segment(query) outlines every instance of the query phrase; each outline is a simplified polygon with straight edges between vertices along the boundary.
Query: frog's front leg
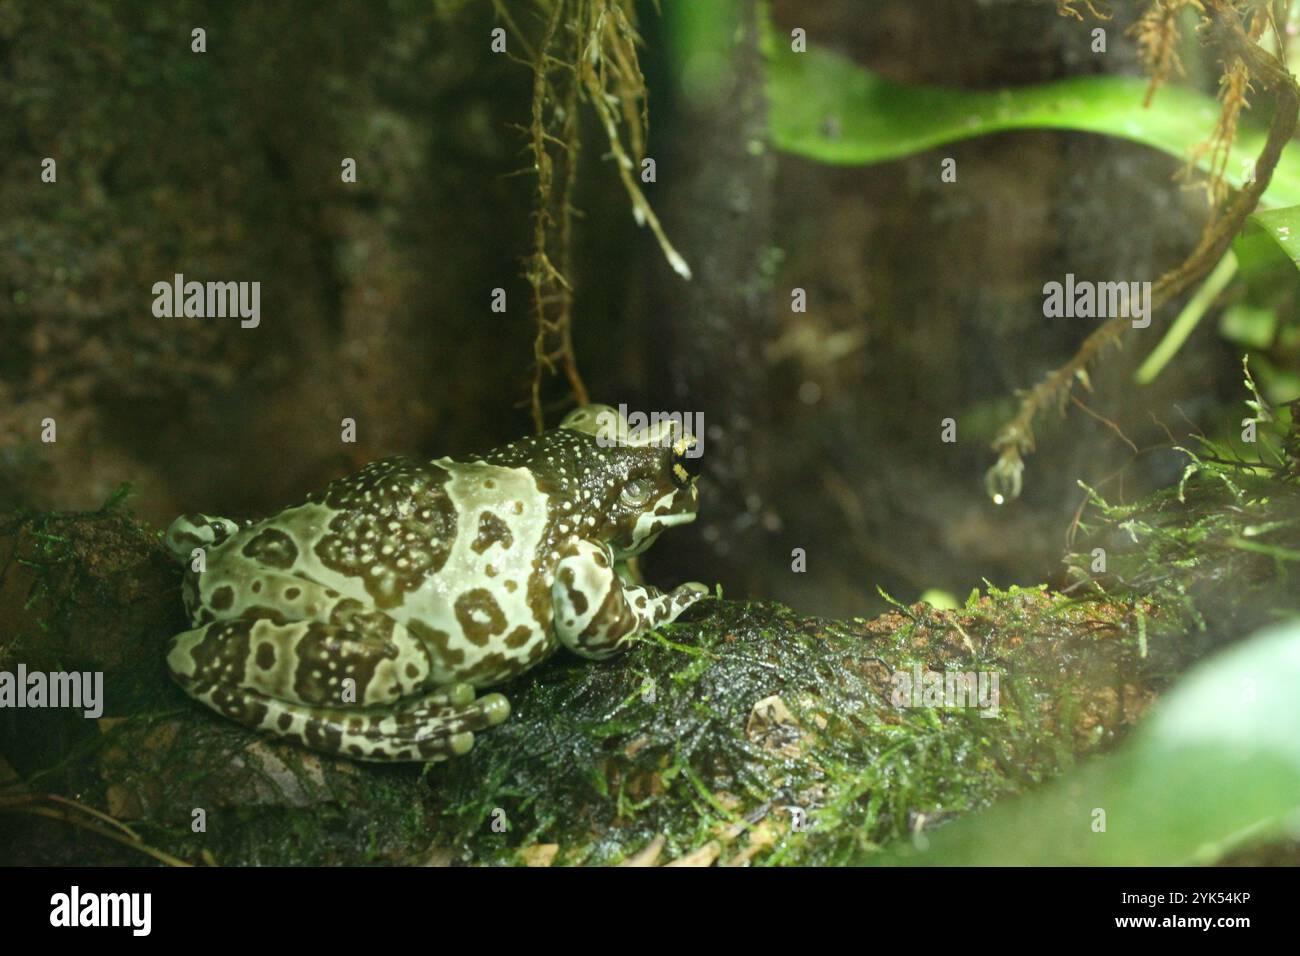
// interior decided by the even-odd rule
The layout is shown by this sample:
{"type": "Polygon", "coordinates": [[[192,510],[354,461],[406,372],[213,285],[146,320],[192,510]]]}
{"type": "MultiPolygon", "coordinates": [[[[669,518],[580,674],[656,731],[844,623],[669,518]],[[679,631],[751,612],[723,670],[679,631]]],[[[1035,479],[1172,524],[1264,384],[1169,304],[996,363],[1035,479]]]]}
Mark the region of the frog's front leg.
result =
{"type": "Polygon", "coordinates": [[[691,581],[665,594],[655,588],[627,583],[603,546],[579,539],[567,546],[558,564],[552,591],[554,626],[559,639],[571,650],[584,657],[602,659],[624,650],[633,639],[659,625],[672,622],[683,611],[708,593],[703,585],[691,581]]]}

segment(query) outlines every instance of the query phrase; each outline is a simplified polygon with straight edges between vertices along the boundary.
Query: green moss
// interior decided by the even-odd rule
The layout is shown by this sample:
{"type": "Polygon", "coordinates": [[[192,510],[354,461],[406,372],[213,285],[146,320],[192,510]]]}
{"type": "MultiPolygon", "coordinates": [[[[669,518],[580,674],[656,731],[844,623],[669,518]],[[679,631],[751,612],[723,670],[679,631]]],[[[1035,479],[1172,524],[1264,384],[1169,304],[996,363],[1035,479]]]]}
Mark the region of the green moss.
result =
{"type": "Polygon", "coordinates": [[[751,830],[772,843],[757,858],[773,863],[856,862],[918,824],[965,812],[1060,768],[1061,760],[1108,740],[1109,731],[1057,747],[1053,737],[1063,718],[1095,713],[1116,674],[1117,655],[1083,646],[1079,625],[1089,619],[1082,605],[1029,589],[993,593],[955,614],[918,605],[870,622],[805,619],[778,605],[715,601],[657,635],[651,635],[622,660],[586,666],[560,658],[507,690],[515,707],[511,721],[491,733],[468,757],[436,768],[431,773],[444,838],[464,860],[514,862],[521,847],[557,842],[562,862],[612,862],[663,836],[669,857],[688,852],[711,840],[743,847],[751,830]],[[1000,717],[987,719],[976,709],[895,708],[893,675],[917,662],[923,669],[1000,672],[1014,677],[1011,693],[1003,682],[1000,717]],[[1054,689],[1060,651],[1080,664],[1079,686],[1061,695],[1054,689]],[[1024,654],[1031,666],[1009,668],[1005,654],[1032,633],[1046,646],[1042,653],[1024,654]],[[791,717],[759,727],[754,707],[778,695],[791,717]]]}

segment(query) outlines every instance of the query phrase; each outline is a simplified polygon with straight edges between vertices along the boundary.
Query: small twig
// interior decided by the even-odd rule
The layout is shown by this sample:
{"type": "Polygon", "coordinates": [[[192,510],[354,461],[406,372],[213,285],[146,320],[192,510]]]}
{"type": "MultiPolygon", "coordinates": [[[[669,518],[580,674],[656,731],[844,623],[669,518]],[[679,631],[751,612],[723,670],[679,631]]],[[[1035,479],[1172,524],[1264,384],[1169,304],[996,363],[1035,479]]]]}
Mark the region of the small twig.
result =
{"type": "Polygon", "coordinates": [[[1071,396],[1071,401],[1091,417],[1109,427],[1136,455],[1139,450],[1135,443],[1124,434],[1117,423],[1103,416],[1091,409],[1075,396],[1071,396]]]}
{"type": "Polygon", "coordinates": [[[0,795],[0,811],[18,812],[57,820],[92,832],[142,853],[170,866],[181,867],[191,867],[190,863],[147,844],[130,828],[106,814],[84,804],[53,794],[22,794],[0,795]],[[58,808],[38,805],[44,799],[60,805],[58,808]],[[77,814],[84,814],[92,819],[85,819],[77,814]],[[96,821],[103,821],[107,826],[96,821]]]}

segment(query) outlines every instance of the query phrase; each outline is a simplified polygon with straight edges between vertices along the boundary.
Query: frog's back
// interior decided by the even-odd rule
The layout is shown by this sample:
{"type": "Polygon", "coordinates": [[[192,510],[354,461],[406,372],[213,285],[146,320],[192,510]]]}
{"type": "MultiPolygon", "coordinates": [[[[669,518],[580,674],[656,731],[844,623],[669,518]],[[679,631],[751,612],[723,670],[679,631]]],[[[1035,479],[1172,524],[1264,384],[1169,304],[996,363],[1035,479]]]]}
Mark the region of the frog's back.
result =
{"type": "Polygon", "coordinates": [[[546,556],[549,503],[528,470],[480,462],[421,462],[401,457],[374,462],[354,475],[337,480],[301,505],[245,528],[227,544],[243,558],[308,579],[339,593],[342,597],[382,611],[437,648],[444,672],[438,677],[485,685],[519,672],[554,649],[546,556]]]}

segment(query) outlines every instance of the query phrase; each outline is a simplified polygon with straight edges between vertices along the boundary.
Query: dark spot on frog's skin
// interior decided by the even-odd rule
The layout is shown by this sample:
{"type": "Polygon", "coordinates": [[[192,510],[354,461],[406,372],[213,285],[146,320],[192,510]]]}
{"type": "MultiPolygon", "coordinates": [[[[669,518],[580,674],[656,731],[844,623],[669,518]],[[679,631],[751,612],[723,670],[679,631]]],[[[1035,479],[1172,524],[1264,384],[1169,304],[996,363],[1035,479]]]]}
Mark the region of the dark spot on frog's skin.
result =
{"type": "Polygon", "coordinates": [[[353,714],[347,717],[344,729],[347,734],[354,735],[360,735],[364,733],[367,727],[367,718],[353,714]]]}
{"type": "Polygon", "coordinates": [[[626,602],[620,600],[622,593],[621,587],[616,580],[606,592],[603,602],[579,637],[586,639],[594,639],[601,633],[612,634],[625,633],[634,629],[634,614],[626,602]]]}
{"type": "Polygon", "coordinates": [[[306,722],[304,730],[304,740],[311,746],[331,752],[339,752],[342,748],[342,730],[336,727],[317,719],[311,719],[306,722]]]}
{"type": "Polygon", "coordinates": [[[593,561],[598,567],[605,568],[609,568],[609,563],[608,559],[603,551],[597,551],[593,556],[593,561]]]}
{"type": "Polygon", "coordinates": [[[257,666],[263,670],[270,670],[274,667],[276,656],[274,646],[268,642],[263,642],[259,646],[257,651],[256,660],[257,666]]]}
{"type": "Polygon", "coordinates": [[[265,719],[270,711],[267,704],[260,700],[251,700],[248,706],[245,721],[249,726],[257,728],[263,726],[265,719]]]}
{"type": "Polygon", "coordinates": [[[237,684],[242,682],[245,674],[252,626],[250,622],[234,620],[214,624],[204,637],[191,651],[195,666],[193,676],[183,681],[202,685],[207,683],[237,684]]]}
{"type": "Polygon", "coordinates": [[[522,625],[513,630],[505,639],[505,644],[507,648],[516,649],[525,645],[533,635],[532,628],[522,625]]]}
{"type": "Polygon", "coordinates": [[[412,662],[408,662],[405,669],[407,677],[413,680],[419,676],[419,668],[412,662]]]}
{"type": "Polygon", "coordinates": [[[365,752],[362,747],[356,744],[350,744],[347,749],[350,754],[354,756],[363,756],[365,752]]]}
{"type": "Polygon", "coordinates": [[[402,695],[402,688],[398,685],[376,688],[372,683],[379,665],[396,657],[397,648],[390,642],[396,623],[386,616],[372,613],[354,615],[344,627],[311,621],[296,640],[297,665],[294,672],[294,691],[300,700],[327,705],[338,703],[342,693],[341,673],[338,668],[342,654],[351,670],[345,675],[355,681],[356,703],[360,705],[394,702],[402,695]]]}
{"type": "Polygon", "coordinates": [[[516,581],[512,580],[508,580],[504,582],[505,590],[510,593],[514,593],[517,589],[518,586],[516,581]]]}
{"type": "Polygon", "coordinates": [[[344,598],[332,610],[329,617],[330,623],[342,625],[347,625],[352,619],[354,615],[362,614],[366,611],[366,607],[361,601],[351,598],[344,598]]]}
{"type": "Polygon", "coordinates": [[[506,626],[506,619],[491,592],[482,588],[469,590],[456,599],[454,608],[457,619],[467,640],[478,646],[486,646],[492,636],[502,633],[506,626]]]}
{"type": "Polygon", "coordinates": [[[265,528],[245,544],[242,550],[243,555],[263,565],[280,569],[289,569],[298,557],[298,549],[288,534],[275,528],[265,528]]]}
{"type": "Polygon", "coordinates": [[[322,503],[338,511],[313,550],[326,567],[342,575],[361,579],[374,605],[384,610],[401,605],[406,595],[444,567],[457,534],[457,509],[443,488],[450,474],[439,466],[396,458],[372,463],[352,477],[332,482],[323,495],[309,496],[309,502],[322,503]],[[383,544],[394,545],[388,555],[380,554],[383,544]]]}
{"type": "Polygon", "coordinates": [[[293,718],[292,714],[285,712],[280,715],[277,722],[279,727],[282,731],[287,731],[291,726],[293,722],[293,718]]]}
{"type": "Polygon", "coordinates": [[[513,537],[508,526],[496,515],[489,511],[483,511],[480,515],[476,538],[470,548],[478,554],[483,554],[495,543],[500,543],[502,550],[507,550],[513,545],[513,537]]]}
{"type": "MultiPolygon", "coordinates": [[[[570,603],[577,615],[581,616],[585,614],[589,606],[587,598],[575,585],[575,576],[572,568],[566,567],[559,572],[559,580],[564,585],[570,603]]],[[[574,622],[570,621],[570,625],[574,622]]]]}
{"type": "Polygon", "coordinates": [[[645,609],[647,602],[645,595],[639,595],[636,600],[636,606],[640,609],[645,609]]]}
{"type": "Polygon", "coordinates": [[[253,593],[260,593],[264,583],[260,580],[256,580],[251,584],[251,589],[253,593]]]}
{"type": "Polygon", "coordinates": [[[534,619],[537,628],[544,633],[549,631],[553,619],[550,589],[541,570],[541,563],[536,558],[533,562],[533,573],[529,576],[526,593],[526,601],[534,619]]]}
{"type": "Polygon", "coordinates": [[[426,648],[432,649],[436,654],[445,667],[451,668],[463,664],[465,657],[464,649],[452,649],[450,645],[450,635],[445,631],[430,627],[417,620],[409,620],[406,624],[408,631],[424,644],[426,648]]]}
{"type": "Polygon", "coordinates": [[[232,587],[228,585],[224,585],[215,589],[210,596],[210,603],[213,608],[219,610],[227,610],[232,606],[234,598],[234,591],[232,587]]]}
{"type": "Polygon", "coordinates": [[[183,602],[192,619],[201,601],[197,578],[194,572],[188,570],[183,579],[183,602]]]}
{"type": "Polygon", "coordinates": [[[296,587],[290,587],[285,590],[284,595],[285,599],[292,601],[297,599],[301,595],[301,590],[296,587]]]}
{"type": "Polygon", "coordinates": [[[240,613],[239,618],[243,620],[269,620],[276,624],[289,624],[289,619],[280,609],[271,607],[254,605],[247,607],[240,613]]]}

